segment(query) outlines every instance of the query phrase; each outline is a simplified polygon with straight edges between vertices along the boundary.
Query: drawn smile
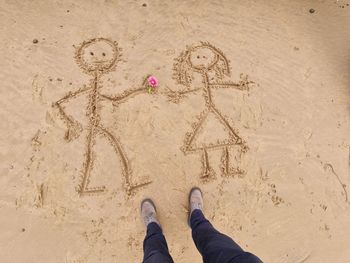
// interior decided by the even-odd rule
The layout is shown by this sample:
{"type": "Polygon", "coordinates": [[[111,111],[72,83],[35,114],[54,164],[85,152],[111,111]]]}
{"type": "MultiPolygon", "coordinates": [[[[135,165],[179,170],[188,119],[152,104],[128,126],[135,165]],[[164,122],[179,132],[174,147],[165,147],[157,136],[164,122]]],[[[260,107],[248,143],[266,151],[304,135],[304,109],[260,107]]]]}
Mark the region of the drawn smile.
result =
{"type": "Polygon", "coordinates": [[[107,63],[110,61],[108,60],[95,60],[97,61],[93,61],[92,63],[97,65],[107,63]]]}

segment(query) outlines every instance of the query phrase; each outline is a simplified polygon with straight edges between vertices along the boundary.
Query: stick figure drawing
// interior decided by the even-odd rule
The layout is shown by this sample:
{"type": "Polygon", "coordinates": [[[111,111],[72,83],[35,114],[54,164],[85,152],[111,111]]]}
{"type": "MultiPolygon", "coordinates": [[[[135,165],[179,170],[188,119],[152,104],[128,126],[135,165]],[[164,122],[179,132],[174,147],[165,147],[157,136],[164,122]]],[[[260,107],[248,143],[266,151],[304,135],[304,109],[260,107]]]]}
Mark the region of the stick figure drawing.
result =
{"type": "Polygon", "coordinates": [[[230,161],[229,148],[235,146],[239,146],[241,153],[247,151],[248,147],[244,141],[238,134],[238,133],[231,125],[227,119],[218,109],[213,98],[213,90],[231,88],[243,91],[249,89],[249,85],[254,82],[248,80],[248,77],[241,75],[241,79],[239,83],[229,82],[223,82],[224,77],[230,76],[230,71],[229,62],[222,52],[217,48],[206,42],[202,42],[198,45],[189,46],[175,61],[174,68],[174,78],[178,84],[184,85],[186,88],[179,91],[172,91],[168,92],[169,100],[173,102],[178,103],[186,94],[201,91],[205,100],[205,109],[197,116],[198,121],[192,124],[193,130],[186,133],[183,147],[181,149],[186,154],[190,153],[201,152],[202,156],[202,173],[201,178],[206,180],[214,177],[214,172],[209,163],[208,151],[222,149],[222,157],[221,159],[223,175],[243,174],[245,172],[238,167],[230,167],[230,161]],[[228,132],[226,138],[222,140],[215,139],[215,132],[211,141],[196,141],[198,134],[202,131],[206,130],[206,121],[211,115],[218,120],[223,129],[228,132]],[[193,87],[194,76],[199,77],[200,81],[200,87],[193,87]]]}
{"type": "Polygon", "coordinates": [[[75,59],[80,68],[87,74],[92,77],[89,85],[83,87],[74,92],[70,92],[52,105],[59,110],[60,115],[67,126],[67,130],[65,136],[66,141],[70,141],[78,137],[83,130],[87,131],[85,155],[85,160],[83,165],[81,181],[77,189],[80,196],[96,193],[100,193],[106,190],[106,186],[101,186],[93,187],[89,185],[96,154],[94,150],[97,136],[106,139],[119,157],[122,167],[122,173],[127,194],[129,195],[136,189],[152,182],[149,181],[139,184],[132,183],[132,171],[128,159],[118,138],[110,131],[103,126],[100,115],[101,105],[101,101],[109,101],[116,105],[138,94],[147,93],[148,88],[146,79],[140,88],[127,90],[120,94],[115,96],[108,96],[101,93],[100,91],[103,86],[102,77],[115,69],[121,55],[121,50],[118,46],[118,43],[105,38],[95,38],[84,42],[76,48],[75,59]],[[86,112],[89,121],[85,127],[77,121],[65,111],[64,105],[73,99],[82,95],[87,95],[89,99],[86,112]]]}

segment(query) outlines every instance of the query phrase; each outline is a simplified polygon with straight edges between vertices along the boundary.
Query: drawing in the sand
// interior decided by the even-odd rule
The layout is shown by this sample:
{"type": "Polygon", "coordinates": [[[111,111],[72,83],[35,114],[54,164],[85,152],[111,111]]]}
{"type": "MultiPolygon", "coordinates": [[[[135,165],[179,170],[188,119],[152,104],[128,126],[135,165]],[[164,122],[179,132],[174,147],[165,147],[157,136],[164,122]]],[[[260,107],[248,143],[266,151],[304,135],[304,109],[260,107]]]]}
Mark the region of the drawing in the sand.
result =
{"type": "Polygon", "coordinates": [[[95,140],[97,136],[107,139],[120,159],[122,167],[122,172],[125,182],[125,186],[128,196],[134,190],[150,183],[150,180],[136,185],[132,180],[132,171],[128,159],[118,138],[110,131],[103,126],[100,115],[101,105],[101,101],[108,101],[113,102],[113,105],[117,105],[138,94],[147,93],[148,89],[147,84],[147,78],[143,83],[141,87],[136,89],[128,89],[116,96],[108,96],[101,93],[101,89],[103,85],[101,78],[108,73],[115,69],[121,55],[121,50],[118,46],[118,43],[105,38],[95,38],[84,42],[76,48],[75,58],[78,65],[84,72],[92,77],[89,85],[83,87],[74,92],[70,92],[52,105],[58,109],[60,114],[68,128],[64,138],[69,142],[79,136],[83,129],[87,130],[86,146],[85,153],[85,161],[83,165],[82,178],[77,191],[81,195],[104,192],[107,188],[104,186],[96,186],[94,187],[89,185],[95,157],[98,153],[94,151],[95,145],[95,140]],[[65,111],[64,104],[81,95],[88,95],[89,100],[86,113],[89,119],[89,123],[84,127],[65,111]]]}
{"type": "Polygon", "coordinates": [[[222,149],[221,167],[224,176],[239,174],[243,174],[245,171],[238,167],[230,167],[230,160],[229,147],[238,146],[240,153],[247,151],[248,147],[244,141],[238,134],[236,130],[232,127],[228,120],[218,109],[213,99],[212,91],[215,89],[228,88],[232,88],[240,90],[249,90],[249,85],[254,82],[248,80],[248,76],[241,75],[241,80],[237,83],[223,81],[224,77],[230,76],[230,69],[229,62],[223,53],[217,48],[206,42],[201,42],[200,44],[187,47],[185,51],[180,54],[174,65],[174,78],[180,84],[187,87],[179,91],[170,91],[168,94],[169,99],[176,103],[187,94],[201,90],[205,101],[205,109],[197,116],[198,121],[192,125],[193,131],[186,133],[184,143],[182,150],[185,154],[198,152],[202,152],[202,179],[211,179],[214,175],[214,171],[209,163],[208,150],[222,149]],[[196,139],[201,131],[205,130],[206,121],[211,114],[219,121],[222,128],[228,132],[227,138],[220,140],[214,137],[214,141],[205,141],[197,142],[196,139]],[[201,87],[194,87],[193,82],[195,75],[201,79],[201,87]]]}

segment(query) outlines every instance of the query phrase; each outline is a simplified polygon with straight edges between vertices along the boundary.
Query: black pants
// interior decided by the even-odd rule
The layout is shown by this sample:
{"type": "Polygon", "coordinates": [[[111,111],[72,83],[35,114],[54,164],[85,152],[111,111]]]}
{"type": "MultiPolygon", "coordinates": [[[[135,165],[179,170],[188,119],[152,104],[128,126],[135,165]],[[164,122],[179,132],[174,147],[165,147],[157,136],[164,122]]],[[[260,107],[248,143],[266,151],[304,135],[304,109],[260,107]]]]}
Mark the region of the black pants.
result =
{"type": "MultiPolygon", "coordinates": [[[[229,237],[217,231],[204,216],[201,210],[194,210],[190,220],[192,231],[192,236],[195,244],[202,256],[204,263],[262,263],[262,261],[254,255],[244,251],[229,237]]],[[[160,227],[155,223],[150,223],[147,228],[147,234],[144,241],[144,256],[143,263],[172,263],[174,262],[170,256],[165,238],[160,227]]]]}

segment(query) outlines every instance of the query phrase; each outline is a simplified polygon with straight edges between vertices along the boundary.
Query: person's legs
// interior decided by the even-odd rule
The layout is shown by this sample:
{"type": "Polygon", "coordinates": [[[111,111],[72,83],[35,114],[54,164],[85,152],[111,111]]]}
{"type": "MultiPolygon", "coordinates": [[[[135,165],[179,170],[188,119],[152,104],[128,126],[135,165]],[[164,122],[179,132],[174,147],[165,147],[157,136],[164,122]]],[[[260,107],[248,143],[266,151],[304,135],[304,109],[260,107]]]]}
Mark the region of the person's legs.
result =
{"type": "Polygon", "coordinates": [[[192,229],[192,236],[196,246],[203,258],[204,263],[262,263],[262,261],[255,256],[242,250],[242,248],[229,237],[217,231],[205,217],[202,211],[203,203],[202,195],[200,190],[195,188],[191,190],[189,202],[190,202],[190,225],[192,229]]]}
{"type": "Polygon", "coordinates": [[[147,233],[143,244],[144,254],[143,263],[174,263],[169,253],[167,243],[159,223],[156,216],[156,210],[153,202],[149,199],[145,199],[141,205],[141,214],[145,224],[147,228],[147,233]]]}

